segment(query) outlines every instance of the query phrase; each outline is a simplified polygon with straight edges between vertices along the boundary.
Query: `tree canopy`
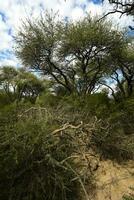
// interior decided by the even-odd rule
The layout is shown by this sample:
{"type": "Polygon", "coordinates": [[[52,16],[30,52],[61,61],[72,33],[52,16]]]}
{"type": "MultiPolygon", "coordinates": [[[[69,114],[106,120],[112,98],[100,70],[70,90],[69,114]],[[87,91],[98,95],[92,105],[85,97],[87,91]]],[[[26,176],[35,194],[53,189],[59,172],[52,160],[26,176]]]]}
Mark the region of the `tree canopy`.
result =
{"type": "Polygon", "coordinates": [[[121,53],[126,44],[126,40],[123,33],[113,28],[111,23],[104,20],[98,22],[98,18],[92,18],[88,16],[81,20],[76,22],[55,20],[55,15],[46,14],[46,15],[35,21],[28,21],[24,23],[22,29],[18,33],[16,37],[16,41],[17,45],[16,51],[18,56],[22,61],[23,64],[28,67],[37,71],[40,71],[43,75],[47,75],[53,81],[58,85],[62,86],[70,93],[77,92],[75,93],[85,94],[93,92],[105,72],[106,66],[106,60],[110,57],[114,57],[115,52],[121,53]]]}

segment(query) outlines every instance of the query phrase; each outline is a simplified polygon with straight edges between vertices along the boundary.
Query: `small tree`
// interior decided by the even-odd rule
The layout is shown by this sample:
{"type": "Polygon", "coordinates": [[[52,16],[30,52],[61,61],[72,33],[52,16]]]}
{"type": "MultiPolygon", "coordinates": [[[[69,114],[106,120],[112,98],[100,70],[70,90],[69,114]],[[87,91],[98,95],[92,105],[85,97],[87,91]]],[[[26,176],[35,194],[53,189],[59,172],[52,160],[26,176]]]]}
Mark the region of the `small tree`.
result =
{"type": "Polygon", "coordinates": [[[12,102],[16,100],[19,101],[23,99],[21,98],[27,99],[33,102],[35,102],[35,101],[38,96],[44,89],[43,82],[40,80],[34,75],[28,72],[24,69],[16,69],[13,67],[9,66],[5,66],[1,68],[0,79],[0,85],[2,90],[7,96],[7,97],[11,103],[12,102]]]}
{"type": "Polygon", "coordinates": [[[43,82],[37,78],[37,77],[30,73],[23,70],[20,70],[19,79],[20,79],[17,86],[18,100],[21,100],[23,97],[25,100],[29,100],[34,103],[36,100],[36,99],[39,95],[44,89],[43,82]]]}
{"type": "Polygon", "coordinates": [[[101,83],[103,84],[109,88],[112,92],[114,96],[116,91],[117,91],[120,96],[120,97],[125,98],[132,96],[134,88],[134,55],[133,51],[134,49],[134,45],[130,43],[128,44],[126,43],[125,45],[125,42],[123,47],[122,45],[122,50],[117,52],[118,51],[113,52],[112,56],[108,57],[108,60],[106,68],[108,67],[106,74],[106,78],[110,80],[111,79],[116,86],[116,90],[114,92],[113,88],[110,87],[110,84],[107,84],[104,82],[101,83]]]}
{"type": "Polygon", "coordinates": [[[116,49],[118,45],[122,42],[122,35],[117,31],[112,29],[112,26],[108,23],[104,21],[98,22],[98,19],[92,19],[88,16],[82,20],[75,22],[55,21],[56,16],[52,16],[48,14],[43,18],[42,16],[39,20],[33,21],[28,21],[24,24],[22,28],[18,33],[16,37],[16,41],[17,45],[16,51],[18,56],[22,61],[24,65],[33,69],[37,71],[41,71],[43,75],[49,76],[51,80],[55,81],[55,83],[62,86],[70,93],[76,92],[82,94],[90,93],[94,90],[96,85],[98,81],[102,76],[104,63],[105,61],[105,56],[109,54],[116,49]]]}
{"type": "Polygon", "coordinates": [[[17,88],[17,87],[18,71],[14,68],[11,66],[5,66],[1,68],[0,71],[0,86],[6,94],[9,100],[10,101],[12,102],[14,100],[17,88]]]}

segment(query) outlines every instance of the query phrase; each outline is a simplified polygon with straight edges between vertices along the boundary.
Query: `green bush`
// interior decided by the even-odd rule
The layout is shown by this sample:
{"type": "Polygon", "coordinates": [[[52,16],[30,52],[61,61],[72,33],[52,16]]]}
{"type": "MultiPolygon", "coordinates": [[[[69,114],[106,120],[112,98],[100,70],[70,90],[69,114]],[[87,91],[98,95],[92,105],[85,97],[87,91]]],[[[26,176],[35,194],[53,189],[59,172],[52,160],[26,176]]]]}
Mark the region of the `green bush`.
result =
{"type": "MultiPolygon", "coordinates": [[[[5,106],[9,105],[11,102],[8,96],[6,96],[8,95],[3,92],[5,91],[0,90],[0,109],[5,106]]],[[[11,93],[11,95],[12,95],[12,94],[11,93]]]]}
{"type": "MultiPolygon", "coordinates": [[[[40,97],[34,106],[30,103],[19,102],[19,104],[8,104],[1,109],[0,116],[0,192],[0,199],[5,200],[9,199],[12,200],[45,200],[43,199],[52,200],[78,200],[83,193],[80,180],[82,180],[85,184],[87,176],[85,174],[80,176],[78,170],[81,163],[76,162],[72,159],[68,159],[77,152],[81,152],[81,148],[88,150],[92,147],[96,152],[101,154],[104,158],[115,159],[119,162],[129,159],[134,159],[134,154],[133,109],[133,100],[132,98],[118,104],[113,103],[104,93],[92,94],[91,96],[81,97],[77,95],[64,96],[60,97],[48,94],[40,97]],[[53,131],[69,123],[77,126],[81,120],[83,124],[81,128],[62,131],[55,135],[53,131]],[[95,124],[93,123],[95,115],[97,120],[95,124]],[[84,141],[86,141],[86,145],[83,147],[84,141]],[[76,140],[81,141],[80,145],[76,140]]],[[[92,182],[92,180],[88,176],[88,180],[92,182]]]]}
{"type": "Polygon", "coordinates": [[[5,200],[9,199],[12,200],[42,200],[46,199],[51,200],[74,200],[79,199],[80,191],[81,191],[79,182],[75,172],[77,168],[76,163],[72,160],[67,158],[71,156],[76,150],[78,148],[74,141],[70,136],[66,135],[61,136],[60,134],[55,136],[52,132],[57,126],[53,118],[45,119],[43,116],[42,119],[37,119],[31,116],[30,118],[26,116],[19,119],[16,117],[9,120],[9,112],[8,115],[4,118],[5,122],[0,117],[2,124],[0,134],[0,139],[1,143],[0,148],[0,180],[1,178],[0,187],[0,199],[5,200]],[[63,162],[63,161],[67,159],[67,162],[63,162]]]}
{"type": "Polygon", "coordinates": [[[36,102],[36,104],[37,104],[43,107],[52,107],[52,108],[57,106],[58,103],[60,98],[57,96],[53,94],[49,93],[44,93],[40,96],[39,97],[36,102]]]}
{"type": "Polygon", "coordinates": [[[72,114],[73,113],[78,113],[80,120],[80,118],[85,121],[87,120],[88,121],[90,117],[96,116],[100,118],[107,118],[105,117],[109,116],[110,110],[110,100],[106,94],[104,93],[97,93],[95,94],[83,96],[79,96],[76,94],[71,95],[69,96],[65,96],[60,99],[62,100],[59,100],[58,106],[63,109],[66,113],[70,113],[71,116],[72,114]]]}
{"type": "Polygon", "coordinates": [[[92,136],[92,141],[96,148],[98,152],[100,152],[103,156],[111,159],[115,159],[118,161],[124,161],[128,159],[134,159],[134,99],[130,98],[123,101],[117,104],[113,103],[112,103],[108,112],[107,118],[99,117],[102,119],[101,120],[97,126],[92,136]]]}
{"type": "MultiPolygon", "coordinates": [[[[49,114],[49,110],[47,111],[47,115],[43,113],[45,108],[44,107],[41,115],[41,108],[37,107],[29,108],[27,104],[23,107],[28,107],[27,111],[16,107],[16,113],[13,105],[5,111],[4,108],[4,115],[0,115],[1,128],[0,135],[0,181],[0,199],[5,200],[9,199],[12,200],[34,200],[32,199],[42,200],[46,199],[51,200],[79,200],[83,192],[81,182],[83,180],[83,184],[87,181],[85,173],[80,175],[79,172],[80,163],[72,157],[78,152],[80,147],[77,141],[79,141],[81,136],[79,130],[77,134],[75,129],[66,130],[61,132],[53,133],[53,131],[58,129],[61,127],[61,123],[58,118],[59,113],[54,112],[49,114]]],[[[89,177],[88,180],[92,181],[89,177]]]]}
{"type": "Polygon", "coordinates": [[[117,121],[117,115],[116,117],[117,122],[114,122],[109,119],[109,121],[107,120],[100,121],[96,126],[94,131],[91,137],[91,142],[95,148],[97,152],[98,152],[105,158],[114,159],[118,161],[118,162],[123,161],[130,159],[134,159],[134,134],[125,134],[124,130],[122,127],[122,123],[121,125],[118,119],[117,121]]]}

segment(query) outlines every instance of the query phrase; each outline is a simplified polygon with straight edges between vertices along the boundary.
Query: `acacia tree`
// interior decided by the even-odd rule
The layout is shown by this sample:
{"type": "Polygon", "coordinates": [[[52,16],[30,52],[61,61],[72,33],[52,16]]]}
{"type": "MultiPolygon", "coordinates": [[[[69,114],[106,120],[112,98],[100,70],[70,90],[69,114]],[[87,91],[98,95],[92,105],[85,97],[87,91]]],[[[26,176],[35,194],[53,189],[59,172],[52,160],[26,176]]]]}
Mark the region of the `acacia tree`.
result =
{"type": "Polygon", "coordinates": [[[134,86],[134,45],[129,43],[128,45],[127,43],[123,45],[125,46],[123,47],[122,47],[121,51],[116,52],[113,52],[112,56],[108,56],[107,61],[106,67],[107,69],[105,75],[104,73],[104,78],[102,82],[99,82],[103,85],[104,85],[110,89],[115,99],[116,99],[116,92],[117,90],[120,95],[120,97],[125,98],[129,97],[133,94],[134,86]],[[107,85],[105,79],[109,80],[112,80],[116,87],[116,90],[115,90],[111,87],[109,83],[107,85]]]}
{"type": "Polygon", "coordinates": [[[71,23],[63,29],[64,33],[62,37],[62,41],[60,50],[59,50],[61,58],[65,61],[71,63],[71,69],[77,76],[76,83],[76,87],[83,93],[89,93],[93,92],[96,86],[103,75],[105,71],[106,60],[108,56],[112,56],[113,52],[121,49],[124,44],[123,34],[115,30],[112,30],[111,24],[106,23],[105,21],[97,22],[97,19],[86,18],[82,21],[80,21],[75,24],[71,23]],[[72,65],[75,60],[75,66],[72,65]]]}
{"type": "Polygon", "coordinates": [[[12,101],[14,100],[17,88],[18,72],[16,69],[11,66],[3,66],[5,67],[1,67],[0,72],[0,85],[1,89],[5,92],[9,100],[12,101]]]}
{"type": "Polygon", "coordinates": [[[1,68],[0,79],[0,85],[1,89],[5,92],[7,96],[11,103],[12,102],[16,100],[19,101],[23,99],[27,99],[33,102],[35,102],[36,99],[40,93],[44,90],[44,86],[42,81],[40,80],[34,75],[28,72],[24,69],[23,68],[15,69],[14,67],[10,66],[5,66],[1,68]]]}
{"type": "Polygon", "coordinates": [[[68,79],[66,74],[62,72],[61,66],[55,62],[55,56],[54,54],[58,44],[58,34],[57,25],[55,22],[55,16],[46,15],[46,18],[44,19],[41,17],[37,22],[33,22],[29,21],[23,25],[22,30],[19,31],[17,37],[16,36],[17,48],[17,54],[19,58],[21,58],[22,61],[24,65],[29,67],[37,71],[41,71],[44,75],[48,75],[51,78],[57,81],[57,83],[63,85],[67,90],[71,91],[71,86],[68,79]]]}
{"type": "Polygon", "coordinates": [[[41,71],[43,75],[47,75],[59,85],[63,86],[65,89],[71,93],[73,92],[84,93],[91,93],[94,89],[98,81],[101,77],[103,72],[103,68],[105,59],[105,55],[109,54],[117,48],[122,42],[122,34],[115,30],[113,30],[111,25],[103,20],[99,23],[97,18],[92,19],[88,16],[81,20],[77,22],[66,21],[55,21],[56,15],[52,16],[46,13],[45,17],[41,17],[39,20],[31,21],[28,20],[25,24],[24,22],[22,29],[18,33],[16,37],[16,41],[17,45],[16,51],[18,56],[22,61],[24,65],[37,71],[41,71]]]}
{"type": "Polygon", "coordinates": [[[134,84],[134,45],[130,46],[129,46],[125,49],[122,52],[121,56],[117,57],[115,64],[118,68],[119,69],[118,72],[114,70],[115,76],[115,80],[116,80],[121,93],[122,93],[123,96],[128,97],[132,95],[133,94],[134,84]],[[119,80],[119,73],[121,73],[121,80],[119,80]]]}
{"type": "Polygon", "coordinates": [[[17,99],[19,100],[23,99],[21,98],[27,99],[34,103],[39,95],[44,89],[43,82],[40,80],[34,75],[22,69],[20,69],[19,72],[19,79],[20,79],[17,86],[17,91],[18,95],[17,99]]]}

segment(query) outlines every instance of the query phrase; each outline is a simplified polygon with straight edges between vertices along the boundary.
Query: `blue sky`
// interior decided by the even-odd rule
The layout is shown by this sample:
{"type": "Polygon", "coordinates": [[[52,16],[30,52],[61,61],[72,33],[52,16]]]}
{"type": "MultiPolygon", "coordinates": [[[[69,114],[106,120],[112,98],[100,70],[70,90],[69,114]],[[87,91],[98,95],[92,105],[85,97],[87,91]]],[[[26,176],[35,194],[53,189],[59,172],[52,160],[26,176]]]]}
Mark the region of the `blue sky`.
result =
{"type": "MultiPolygon", "coordinates": [[[[21,21],[28,17],[32,18],[35,17],[35,18],[39,16],[40,12],[44,12],[44,10],[51,10],[51,8],[54,12],[58,11],[60,16],[63,18],[67,18],[67,17],[75,21],[83,17],[86,13],[90,13],[91,15],[92,16],[97,15],[101,15],[100,16],[108,11],[110,11],[112,8],[107,1],[102,5],[99,0],[44,0],[0,0],[0,66],[5,65],[9,65],[18,66],[22,63],[15,57],[14,50],[14,42],[13,37],[16,33],[18,29],[21,25],[21,21]]],[[[114,15],[107,17],[114,22],[112,23],[119,24],[121,28],[127,27],[134,22],[132,22],[132,17],[128,16],[123,16],[120,20],[119,18],[119,14],[114,14],[114,15]]]]}

